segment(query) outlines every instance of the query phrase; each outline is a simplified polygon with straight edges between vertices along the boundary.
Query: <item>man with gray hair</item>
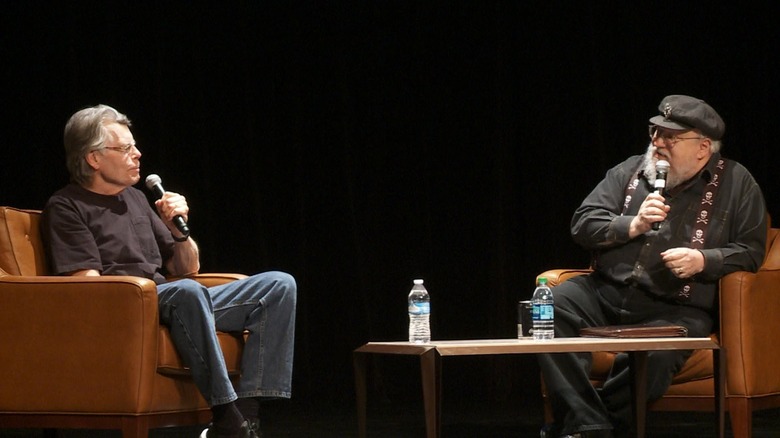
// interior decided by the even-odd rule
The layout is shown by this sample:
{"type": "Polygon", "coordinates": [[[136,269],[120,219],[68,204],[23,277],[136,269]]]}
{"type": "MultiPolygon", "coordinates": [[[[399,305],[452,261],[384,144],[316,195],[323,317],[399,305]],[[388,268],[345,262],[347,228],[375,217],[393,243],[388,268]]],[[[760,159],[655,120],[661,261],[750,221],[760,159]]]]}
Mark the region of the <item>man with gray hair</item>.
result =
{"type": "Polygon", "coordinates": [[[128,275],[148,278],[157,282],[160,322],[169,327],[173,341],[185,364],[191,369],[194,381],[213,411],[213,423],[201,434],[202,438],[249,438],[261,435],[259,428],[259,403],[264,398],[290,398],[297,287],[293,277],[283,272],[265,272],[223,285],[207,288],[190,279],[167,282],[166,276],[184,276],[198,272],[200,267],[198,246],[190,236],[182,233],[173,222],[176,217],[187,219],[190,210],[184,195],[166,191],[155,203],[156,213],[143,193],[133,186],[140,181],[140,153],[130,129],[131,123],[125,115],[104,104],[77,111],[66,124],[64,138],[67,166],[72,182],[50,197],[42,214],[42,234],[53,271],[60,275],[128,275]],[[229,332],[249,332],[242,356],[241,375],[235,389],[230,381],[216,334],[217,330],[229,332]]]}
{"type": "MultiPolygon", "coordinates": [[[[720,150],[725,124],[715,110],[703,100],[683,95],[669,95],[660,102],[658,114],[650,119],[650,143],[645,154],[632,156],[611,169],[575,212],[571,224],[571,233],[576,242],[593,253],[593,272],[566,281],[554,288],[556,337],[577,337],[582,328],[631,324],[678,325],[687,328],[689,337],[705,337],[711,334],[717,313],[716,303],[718,280],[726,274],[737,271],[756,271],[763,261],[767,228],[767,212],[761,190],[749,172],[739,163],[721,157],[720,150]],[[662,160],[669,164],[665,191],[656,190],[657,164],[662,160]]],[[[551,402],[555,421],[546,436],[585,437],[623,436],[631,432],[630,384],[627,355],[619,353],[603,386],[596,390],[588,380],[592,359],[590,354],[569,353],[539,355],[539,362],[551,402]]],[[[690,356],[691,351],[654,351],[647,355],[647,401],[659,399],[671,384],[672,378],[690,356]]]]}

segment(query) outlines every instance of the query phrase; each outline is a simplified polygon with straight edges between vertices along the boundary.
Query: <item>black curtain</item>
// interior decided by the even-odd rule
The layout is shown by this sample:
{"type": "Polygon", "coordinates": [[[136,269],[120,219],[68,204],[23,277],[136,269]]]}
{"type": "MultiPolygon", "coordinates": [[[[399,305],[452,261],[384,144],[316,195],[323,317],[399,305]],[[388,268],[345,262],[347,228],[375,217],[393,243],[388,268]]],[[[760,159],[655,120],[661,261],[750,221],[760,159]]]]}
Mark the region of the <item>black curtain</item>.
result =
{"type": "MultiPolygon", "coordinates": [[[[536,273],[553,267],[586,267],[589,255],[572,243],[567,230],[572,212],[609,167],[647,147],[646,122],[666,94],[689,94],[708,100],[728,123],[723,154],[747,165],[762,186],[772,215],[778,216],[774,168],[778,156],[771,130],[777,114],[777,31],[767,8],[693,2],[534,2],[458,1],[438,2],[252,2],[137,5],[133,2],[56,5],[16,3],[1,6],[3,94],[1,126],[0,204],[41,209],[49,195],[67,182],[61,136],[65,120],[79,108],[105,102],[130,116],[141,152],[142,174],[159,173],[166,188],[186,195],[191,207],[190,226],[201,247],[203,270],[252,273],[276,268],[292,273],[300,283],[294,389],[297,398],[351,398],[351,350],[370,340],[398,340],[406,338],[406,296],[414,278],[424,278],[432,299],[434,339],[514,337],[517,300],[530,298],[536,273]]],[[[539,378],[533,360],[494,359],[463,360],[448,367],[447,391],[493,397],[524,391],[539,378]]],[[[381,363],[375,376],[386,389],[404,384],[416,372],[397,360],[381,363]]]]}

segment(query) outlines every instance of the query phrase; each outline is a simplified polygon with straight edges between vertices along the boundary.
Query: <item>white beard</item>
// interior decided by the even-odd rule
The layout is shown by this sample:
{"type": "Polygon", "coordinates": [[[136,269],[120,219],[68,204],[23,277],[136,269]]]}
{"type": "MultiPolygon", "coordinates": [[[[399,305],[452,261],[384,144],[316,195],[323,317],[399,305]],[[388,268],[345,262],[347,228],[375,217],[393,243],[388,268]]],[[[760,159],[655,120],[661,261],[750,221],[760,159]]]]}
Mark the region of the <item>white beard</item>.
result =
{"type": "MultiPolygon", "coordinates": [[[[656,164],[658,159],[654,157],[657,148],[650,143],[644,157],[642,166],[645,177],[652,186],[654,184],[657,177],[656,164]]],[[[667,174],[665,188],[668,189],[673,188],[683,182],[678,174],[677,174],[671,166],[667,174]]]]}
{"type": "Polygon", "coordinates": [[[657,160],[654,156],[656,149],[657,148],[651,144],[648,147],[643,160],[643,166],[642,164],[643,172],[645,177],[651,185],[654,185],[657,175],[656,166],[657,160]]]}

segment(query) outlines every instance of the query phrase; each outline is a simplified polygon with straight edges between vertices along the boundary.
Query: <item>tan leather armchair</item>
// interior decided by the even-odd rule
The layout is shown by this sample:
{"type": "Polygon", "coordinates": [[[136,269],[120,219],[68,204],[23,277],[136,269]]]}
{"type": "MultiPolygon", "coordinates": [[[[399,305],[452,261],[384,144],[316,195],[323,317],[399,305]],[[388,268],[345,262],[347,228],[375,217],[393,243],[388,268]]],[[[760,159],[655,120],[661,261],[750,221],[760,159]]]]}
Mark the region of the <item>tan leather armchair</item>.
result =
{"type": "MultiPolygon", "coordinates": [[[[0,333],[2,356],[0,363],[0,428],[56,428],[121,429],[124,437],[147,437],[149,428],[208,423],[211,413],[174,348],[167,328],[159,325],[156,286],[151,280],[131,276],[89,277],[48,276],[47,265],[38,227],[40,211],[0,207],[0,333]]],[[[229,372],[234,376],[238,375],[243,343],[243,334],[218,333],[229,372]]],[[[237,274],[200,274],[192,277],[209,286],[245,277],[237,274]]]]}
{"type": "MultiPolygon", "coordinates": [[[[758,273],[736,272],[723,277],[720,282],[720,308],[718,333],[713,333],[712,338],[719,341],[726,360],[726,387],[727,406],[734,438],[748,438],[752,436],[752,411],[780,406],[780,373],[777,368],[780,358],[780,319],[778,315],[780,308],[780,229],[770,228],[768,233],[766,257],[758,273]]],[[[671,386],[663,397],[650,405],[648,409],[662,411],[714,411],[715,406],[713,392],[713,365],[711,351],[694,351],[682,369],[674,378],[671,386]]],[[[611,353],[594,353],[591,378],[595,386],[601,386],[608,373],[615,355],[611,353]]],[[[544,272],[540,277],[547,277],[550,284],[554,286],[574,276],[590,272],[586,269],[557,269],[544,272]]],[[[552,411],[546,394],[543,389],[545,420],[552,422],[552,411]]]]}

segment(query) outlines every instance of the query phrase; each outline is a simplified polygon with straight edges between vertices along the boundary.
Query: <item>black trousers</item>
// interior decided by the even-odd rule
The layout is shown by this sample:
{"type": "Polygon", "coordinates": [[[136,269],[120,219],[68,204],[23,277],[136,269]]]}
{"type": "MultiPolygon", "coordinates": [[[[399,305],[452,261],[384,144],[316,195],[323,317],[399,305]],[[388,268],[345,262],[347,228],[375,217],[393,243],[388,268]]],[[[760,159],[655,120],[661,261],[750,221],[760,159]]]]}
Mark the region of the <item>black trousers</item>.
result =
{"type": "MultiPolygon", "coordinates": [[[[549,432],[551,437],[593,430],[614,429],[618,436],[632,430],[631,387],[627,353],[619,354],[603,387],[597,390],[590,384],[589,377],[593,356],[589,353],[538,354],[541,371],[551,402],[555,421],[549,432]]],[[[713,318],[707,311],[659,299],[643,291],[630,286],[612,284],[596,274],[574,277],[553,289],[555,308],[555,337],[577,337],[581,328],[586,327],[653,322],[686,326],[690,337],[705,337],[711,334],[713,318]]],[[[647,354],[647,390],[648,402],[660,398],[668,388],[674,376],[690,355],[692,351],[654,351],[647,354]]]]}

